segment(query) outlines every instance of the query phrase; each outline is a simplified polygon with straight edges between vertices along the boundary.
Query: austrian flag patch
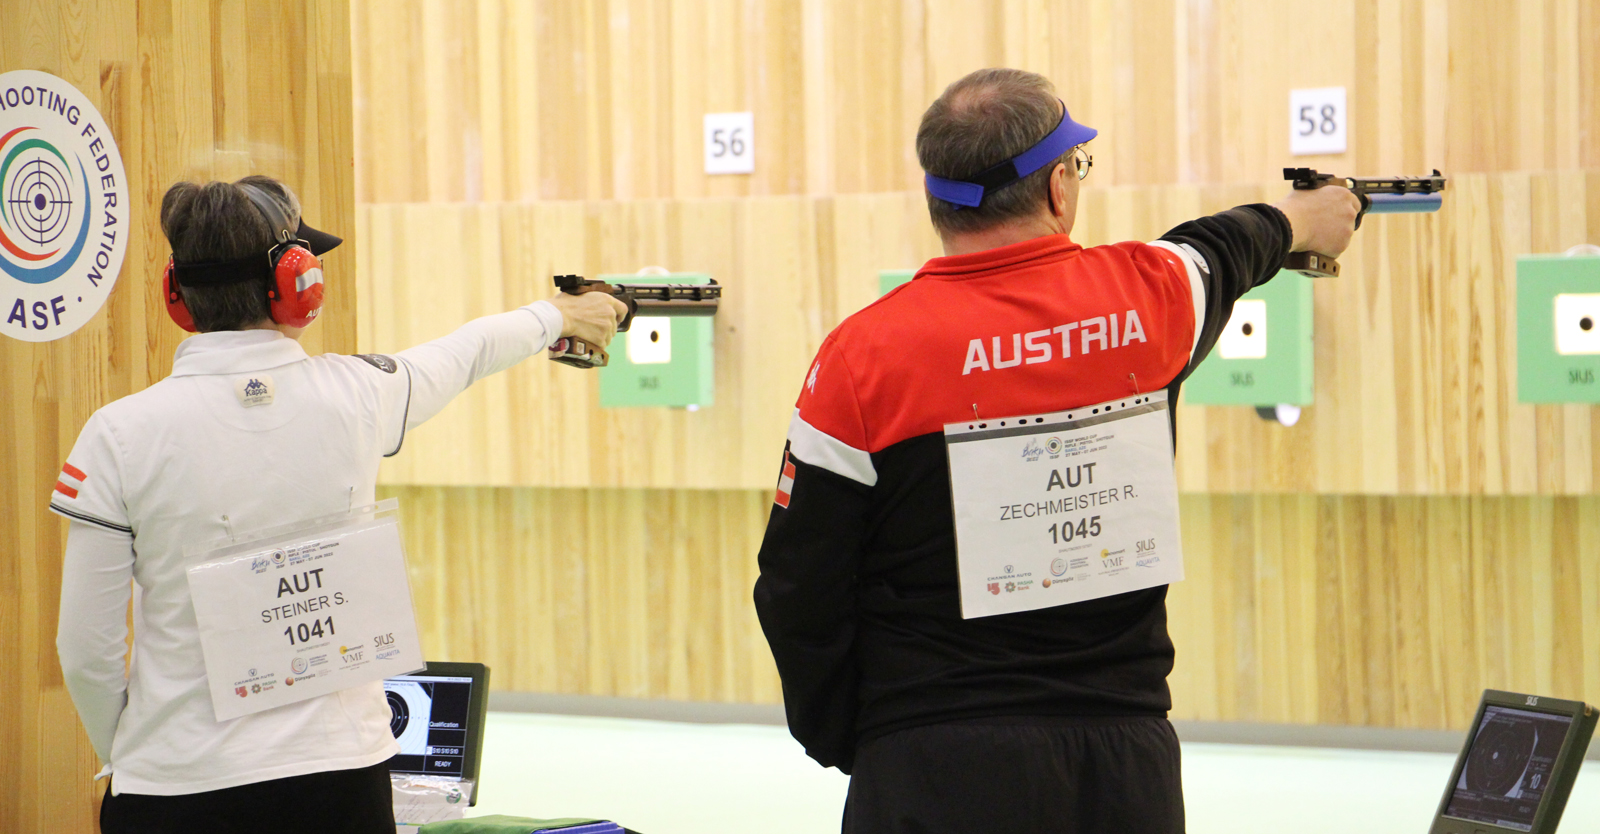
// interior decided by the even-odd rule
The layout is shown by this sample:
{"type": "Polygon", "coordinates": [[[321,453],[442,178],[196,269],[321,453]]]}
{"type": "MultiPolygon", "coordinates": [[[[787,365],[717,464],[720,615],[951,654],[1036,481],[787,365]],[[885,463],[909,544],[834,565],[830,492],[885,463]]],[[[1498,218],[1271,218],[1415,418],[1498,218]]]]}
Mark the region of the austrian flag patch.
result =
{"type": "Polygon", "coordinates": [[[786,449],[784,456],[784,461],[776,493],[775,504],[780,507],[788,509],[796,473],[796,469],[786,449]]]}
{"type": "Polygon", "coordinates": [[[86,474],[69,463],[65,463],[59,479],[55,485],[55,491],[71,499],[76,499],[86,480],[86,474]]]}

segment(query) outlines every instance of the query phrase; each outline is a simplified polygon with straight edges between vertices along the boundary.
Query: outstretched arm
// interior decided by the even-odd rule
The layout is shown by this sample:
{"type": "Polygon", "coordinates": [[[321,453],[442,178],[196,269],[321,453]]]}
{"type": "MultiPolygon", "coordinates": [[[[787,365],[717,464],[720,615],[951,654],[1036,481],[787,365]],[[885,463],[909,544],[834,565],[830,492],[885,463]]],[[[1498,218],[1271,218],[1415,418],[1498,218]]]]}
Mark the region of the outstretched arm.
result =
{"type": "Polygon", "coordinates": [[[448,335],[399,352],[396,357],[410,382],[409,405],[406,412],[405,429],[412,429],[439,413],[450,401],[478,380],[506,369],[542,351],[560,336],[564,321],[560,311],[549,302],[541,301],[518,309],[472,320],[448,335]]]}
{"type": "Polygon", "coordinates": [[[1236,299],[1275,276],[1290,251],[1314,250],[1336,257],[1348,247],[1360,203],[1348,189],[1333,186],[1307,191],[1293,191],[1276,203],[1246,205],[1183,223],[1167,232],[1155,244],[1177,255],[1183,262],[1192,287],[1197,319],[1195,342],[1189,366],[1190,372],[1209,353],[1232,314],[1236,299]]]}
{"type": "Polygon", "coordinates": [[[546,349],[561,336],[575,335],[603,347],[614,337],[617,324],[628,308],[610,295],[594,293],[577,296],[560,294],[547,301],[536,302],[516,310],[471,320],[449,335],[397,353],[410,381],[409,402],[405,423],[406,430],[415,427],[438,413],[448,402],[478,380],[508,368],[546,349]]]}

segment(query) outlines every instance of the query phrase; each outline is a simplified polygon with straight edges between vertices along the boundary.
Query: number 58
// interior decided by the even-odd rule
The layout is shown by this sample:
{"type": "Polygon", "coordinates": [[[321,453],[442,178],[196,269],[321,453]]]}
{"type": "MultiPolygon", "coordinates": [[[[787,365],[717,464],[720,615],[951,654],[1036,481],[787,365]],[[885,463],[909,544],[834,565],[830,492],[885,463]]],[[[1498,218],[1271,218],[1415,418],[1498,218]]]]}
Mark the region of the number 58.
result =
{"type": "Polygon", "coordinates": [[[1302,136],[1310,136],[1318,132],[1329,135],[1333,134],[1337,129],[1337,108],[1332,104],[1323,104],[1319,112],[1315,105],[1307,105],[1300,107],[1298,121],[1305,126],[1298,134],[1302,136]],[[1320,115],[1320,120],[1314,117],[1320,115]]]}

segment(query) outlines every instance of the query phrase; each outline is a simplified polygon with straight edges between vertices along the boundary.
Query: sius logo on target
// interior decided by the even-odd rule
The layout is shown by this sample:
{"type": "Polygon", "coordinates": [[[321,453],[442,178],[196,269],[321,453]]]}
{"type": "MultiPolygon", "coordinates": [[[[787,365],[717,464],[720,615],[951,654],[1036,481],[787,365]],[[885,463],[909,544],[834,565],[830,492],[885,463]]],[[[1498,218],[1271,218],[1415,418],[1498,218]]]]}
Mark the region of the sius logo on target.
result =
{"type": "Polygon", "coordinates": [[[45,72],[20,70],[0,74],[0,318],[0,332],[19,340],[37,342],[59,339],[79,329],[100,310],[117,280],[128,245],[129,204],[125,174],[118,149],[106,123],[91,101],[69,83],[45,72]]]}

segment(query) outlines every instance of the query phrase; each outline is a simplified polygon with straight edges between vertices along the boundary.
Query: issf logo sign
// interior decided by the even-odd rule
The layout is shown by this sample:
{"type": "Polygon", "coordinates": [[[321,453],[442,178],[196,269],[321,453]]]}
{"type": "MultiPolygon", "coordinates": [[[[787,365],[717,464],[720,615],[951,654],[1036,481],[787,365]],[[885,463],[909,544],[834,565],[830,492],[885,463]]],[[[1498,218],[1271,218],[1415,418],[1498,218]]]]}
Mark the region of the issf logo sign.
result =
{"type": "Polygon", "coordinates": [[[106,122],[88,98],[64,80],[43,72],[24,70],[0,74],[0,333],[20,340],[37,342],[58,339],[77,330],[97,313],[109,295],[120,271],[130,238],[128,185],[120,154],[106,122]]]}

